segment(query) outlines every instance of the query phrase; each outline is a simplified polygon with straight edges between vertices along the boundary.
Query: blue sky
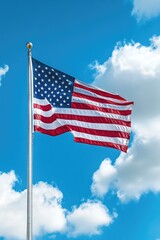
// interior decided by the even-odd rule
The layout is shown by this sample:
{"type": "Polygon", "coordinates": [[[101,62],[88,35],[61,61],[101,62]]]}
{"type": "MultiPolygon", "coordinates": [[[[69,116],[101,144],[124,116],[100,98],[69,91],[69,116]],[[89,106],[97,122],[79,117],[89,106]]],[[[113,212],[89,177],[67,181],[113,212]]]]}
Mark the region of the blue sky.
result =
{"type": "Polygon", "coordinates": [[[33,45],[32,53],[34,58],[71,75],[87,83],[91,83],[108,91],[116,92],[126,98],[135,102],[132,118],[132,136],[128,152],[124,154],[114,149],[77,143],[73,142],[73,136],[69,133],[56,137],[52,137],[38,133],[34,133],[33,174],[34,206],[34,239],[46,240],[51,239],[57,239],[98,240],[102,239],[115,240],[160,240],[160,153],[159,149],[160,141],[160,129],[159,92],[160,82],[159,78],[160,70],[160,2],[156,0],[97,0],[77,1],[73,0],[21,1],[17,0],[11,1],[1,1],[0,28],[0,107],[1,111],[0,126],[1,137],[0,144],[0,239],[25,240],[26,212],[26,198],[28,123],[28,65],[26,42],[31,41],[33,45]]]}

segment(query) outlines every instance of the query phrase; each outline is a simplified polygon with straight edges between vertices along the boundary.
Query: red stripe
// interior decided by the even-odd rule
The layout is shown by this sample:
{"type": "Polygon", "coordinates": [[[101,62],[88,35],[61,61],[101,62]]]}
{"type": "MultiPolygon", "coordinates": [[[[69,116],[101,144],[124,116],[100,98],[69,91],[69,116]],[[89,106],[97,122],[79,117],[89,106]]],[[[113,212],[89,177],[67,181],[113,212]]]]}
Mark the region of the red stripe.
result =
{"type": "Polygon", "coordinates": [[[85,94],[74,92],[73,92],[72,96],[78,97],[80,98],[87,99],[93,101],[95,101],[101,103],[105,103],[121,106],[123,106],[132,104],[132,102],[128,102],[120,103],[114,102],[110,100],[105,99],[91,96],[85,94]]]}
{"type": "Polygon", "coordinates": [[[87,104],[83,103],[73,102],[72,103],[71,107],[75,109],[79,109],[92,110],[97,110],[95,111],[110,113],[115,114],[122,115],[126,116],[131,115],[131,110],[117,110],[108,108],[104,108],[89,104],[85,103],[87,104]]]}
{"type": "Polygon", "coordinates": [[[127,152],[128,147],[124,145],[117,144],[110,142],[103,142],[92,140],[80,138],[75,137],[74,140],[76,142],[84,143],[93,145],[97,145],[106,147],[110,147],[115,148],[122,151],[127,152]]]}
{"type": "Polygon", "coordinates": [[[103,117],[84,116],[77,115],[63,114],[53,114],[52,116],[48,117],[43,116],[38,114],[34,114],[34,119],[39,120],[40,120],[45,123],[51,123],[55,121],[56,119],[60,119],[73,120],[86,122],[95,123],[115,124],[120,125],[126,126],[130,127],[131,126],[131,122],[129,121],[127,121],[115,119],[103,117]]]}
{"type": "MultiPolygon", "coordinates": [[[[111,147],[122,151],[127,152],[128,147],[124,145],[117,144],[110,142],[103,142],[92,140],[79,138],[75,137],[74,140],[76,142],[84,143],[94,145],[102,146],[107,147],[111,147]]],[[[55,136],[68,132],[68,129],[62,128],[61,127],[56,129],[57,130],[47,130],[40,128],[42,127],[35,126],[34,128],[34,132],[35,131],[45,134],[53,136],[55,136]]]]}
{"type": "Polygon", "coordinates": [[[56,136],[67,132],[70,131],[66,126],[62,126],[57,128],[53,130],[47,130],[42,128],[42,127],[34,125],[34,131],[41,132],[41,133],[53,136],[56,136]]]}
{"type": "Polygon", "coordinates": [[[75,82],[74,85],[76,87],[81,88],[85,90],[87,90],[93,93],[95,93],[101,96],[106,97],[113,98],[119,100],[124,100],[122,101],[126,100],[125,101],[127,100],[125,99],[120,96],[116,94],[114,94],[104,91],[100,89],[97,89],[91,88],[87,86],[85,86],[79,83],[75,82]]]}
{"type": "Polygon", "coordinates": [[[113,137],[128,139],[130,138],[130,134],[125,132],[117,131],[119,130],[115,131],[101,130],[94,129],[90,129],[77,126],[71,125],[67,125],[67,124],[64,126],[59,127],[54,130],[45,130],[46,129],[40,128],[42,129],[45,131],[47,131],[51,136],[52,134],[56,135],[66,132],[70,131],[74,131],[83,133],[87,133],[88,134],[98,136],[111,137],[115,138],[113,137]],[[58,134],[54,134],[56,133],[55,132],[57,133],[58,130],[58,134]]]}
{"type": "Polygon", "coordinates": [[[34,103],[33,106],[35,109],[40,109],[44,111],[48,111],[52,109],[52,106],[50,104],[44,105],[42,105],[34,103]]]}

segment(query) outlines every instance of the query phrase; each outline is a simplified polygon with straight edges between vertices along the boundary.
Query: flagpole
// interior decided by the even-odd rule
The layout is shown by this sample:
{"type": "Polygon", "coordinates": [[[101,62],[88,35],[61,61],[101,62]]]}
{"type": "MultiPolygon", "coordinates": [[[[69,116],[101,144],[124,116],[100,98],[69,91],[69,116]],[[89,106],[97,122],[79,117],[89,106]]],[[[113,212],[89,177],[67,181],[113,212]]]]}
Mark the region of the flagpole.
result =
{"type": "Polygon", "coordinates": [[[28,50],[28,162],[27,166],[28,176],[27,197],[27,240],[32,240],[32,201],[33,203],[32,196],[32,148],[33,130],[33,120],[32,107],[33,89],[33,83],[32,64],[32,55],[31,51],[32,47],[33,46],[31,42],[27,42],[26,46],[28,50]]]}

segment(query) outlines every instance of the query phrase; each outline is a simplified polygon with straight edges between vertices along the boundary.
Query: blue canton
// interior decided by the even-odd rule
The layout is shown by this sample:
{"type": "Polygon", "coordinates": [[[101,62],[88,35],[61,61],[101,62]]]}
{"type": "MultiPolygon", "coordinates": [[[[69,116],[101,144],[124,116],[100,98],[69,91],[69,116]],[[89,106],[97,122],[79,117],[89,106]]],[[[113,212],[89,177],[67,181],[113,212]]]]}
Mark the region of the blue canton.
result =
{"type": "Polygon", "coordinates": [[[34,90],[33,93],[35,98],[42,99],[47,99],[50,104],[54,107],[61,108],[70,108],[71,106],[71,102],[73,89],[75,78],[72,77],[66,74],[48,66],[43,64],[40,62],[32,58],[33,66],[33,77],[34,87],[33,85],[34,90]]]}

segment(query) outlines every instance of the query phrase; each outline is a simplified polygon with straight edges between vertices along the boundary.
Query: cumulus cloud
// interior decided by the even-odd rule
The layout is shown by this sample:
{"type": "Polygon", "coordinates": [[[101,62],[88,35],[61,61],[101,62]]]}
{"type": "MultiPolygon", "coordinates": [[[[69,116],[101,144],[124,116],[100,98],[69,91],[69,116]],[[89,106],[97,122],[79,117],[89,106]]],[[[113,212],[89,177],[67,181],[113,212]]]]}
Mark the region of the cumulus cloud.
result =
{"type": "MultiPolygon", "coordinates": [[[[26,190],[19,192],[14,189],[15,182],[18,180],[13,170],[12,172],[6,173],[0,173],[0,191],[1,195],[0,200],[0,235],[6,239],[18,239],[22,240],[25,239],[26,233],[26,190]]],[[[34,236],[38,236],[46,233],[59,232],[63,232],[66,223],[65,214],[66,210],[62,208],[61,203],[63,196],[59,189],[47,184],[48,183],[40,182],[33,186],[33,213],[34,221],[33,230],[34,236]]]]}
{"type": "Polygon", "coordinates": [[[133,6],[132,15],[135,15],[138,21],[142,20],[143,19],[150,19],[150,18],[158,16],[160,13],[160,1],[158,0],[133,0],[133,6]]]}
{"type": "Polygon", "coordinates": [[[91,201],[86,201],[88,202],[83,203],[78,207],[74,207],[72,212],[68,215],[67,219],[68,221],[68,235],[74,237],[76,237],[80,235],[91,235],[100,234],[101,232],[102,227],[108,226],[112,223],[114,216],[111,216],[111,215],[106,207],[99,201],[95,202],[91,201]]]}
{"type": "Polygon", "coordinates": [[[121,154],[113,166],[109,160],[104,160],[100,167],[93,175],[93,183],[91,189],[93,194],[99,196],[104,196],[110,188],[116,191],[118,197],[123,201],[127,201],[131,199],[139,199],[141,195],[150,191],[155,192],[160,192],[160,188],[157,183],[160,181],[160,153],[159,149],[160,141],[160,112],[159,108],[160,96],[159,92],[160,84],[160,37],[155,36],[151,38],[149,46],[144,46],[139,43],[130,43],[118,44],[115,48],[110,59],[100,65],[97,63],[91,67],[96,68],[97,74],[94,84],[107,90],[113,92],[117,92],[129,100],[134,100],[135,104],[133,109],[132,122],[132,128],[134,132],[134,139],[130,148],[127,154],[121,154]]]}
{"type": "MultiPolygon", "coordinates": [[[[36,239],[46,234],[50,234],[51,239],[56,237],[56,233],[66,234],[66,235],[75,237],[81,235],[91,235],[100,234],[102,228],[107,226],[112,223],[113,219],[117,215],[114,213],[111,215],[106,207],[99,201],[87,201],[83,203],[78,207],[72,208],[72,211],[68,211],[62,207],[62,202],[63,194],[58,188],[48,184],[44,182],[39,182],[33,186],[33,234],[36,239]]],[[[11,171],[7,173],[0,173],[0,191],[1,195],[0,200],[0,237],[11,240],[24,240],[26,237],[26,206],[27,192],[26,190],[19,192],[14,189],[15,183],[17,182],[17,178],[14,172],[15,171],[11,171]]]]}
{"type": "Polygon", "coordinates": [[[8,71],[9,69],[9,66],[7,65],[5,65],[4,68],[0,67],[0,87],[1,85],[2,76],[3,78],[8,71]]]}
{"type": "Polygon", "coordinates": [[[103,197],[108,191],[110,187],[110,186],[115,179],[116,175],[116,170],[114,166],[112,166],[111,161],[106,159],[101,164],[98,170],[94,173],[93,178],[93,182],[91,188],[91,192],[92,190],[93,195],[100,197],[103,197]]]}

